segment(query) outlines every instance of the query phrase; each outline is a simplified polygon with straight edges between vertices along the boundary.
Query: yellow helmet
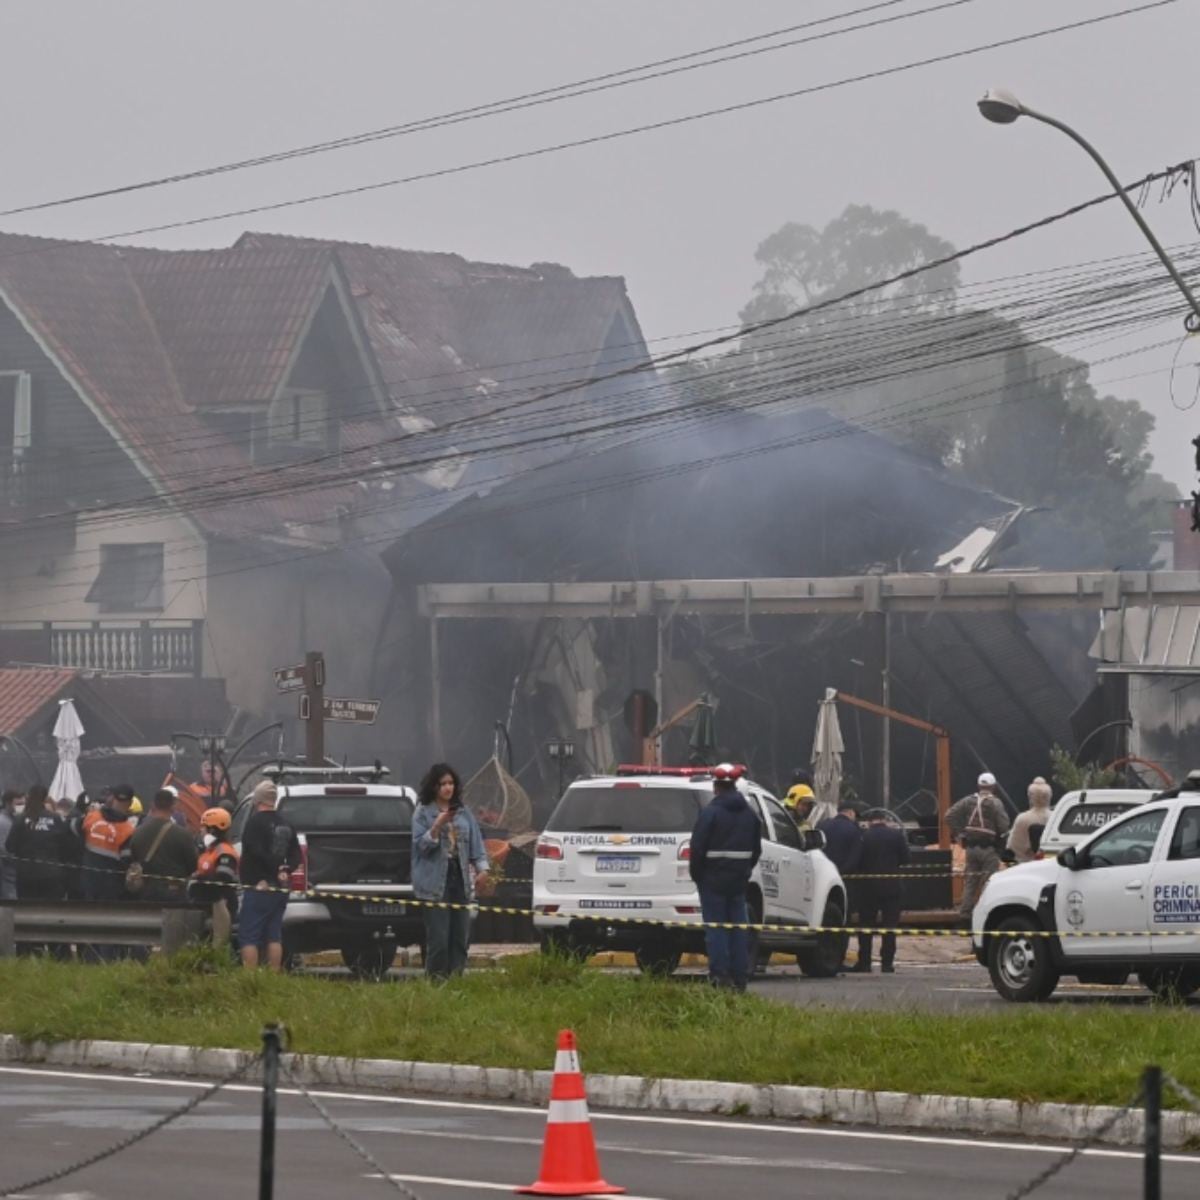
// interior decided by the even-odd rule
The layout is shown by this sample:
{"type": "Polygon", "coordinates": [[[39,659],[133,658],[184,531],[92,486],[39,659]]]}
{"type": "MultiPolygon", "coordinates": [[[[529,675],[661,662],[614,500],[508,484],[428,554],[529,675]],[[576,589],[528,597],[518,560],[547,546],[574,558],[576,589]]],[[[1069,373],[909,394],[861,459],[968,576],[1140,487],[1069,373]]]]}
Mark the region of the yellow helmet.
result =
{"type": "Polygon", "coordinates": [[[142,815],[144,811],[143,806],[139,798],[135,795],[131,801],[130,810],[129,809],[131,815],[142,815]]]}

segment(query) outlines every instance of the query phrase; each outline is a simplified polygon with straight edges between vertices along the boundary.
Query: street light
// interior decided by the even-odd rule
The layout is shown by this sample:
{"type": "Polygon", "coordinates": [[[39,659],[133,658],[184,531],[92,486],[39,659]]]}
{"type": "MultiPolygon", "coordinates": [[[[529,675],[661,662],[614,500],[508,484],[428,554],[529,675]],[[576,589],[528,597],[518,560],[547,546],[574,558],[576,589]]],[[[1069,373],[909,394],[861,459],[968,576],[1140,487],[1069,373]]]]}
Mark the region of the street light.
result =
{"type": "Polygon", "coordinates": [[[1042,122],[1063,132],[1084,149],[1100,168],[1149,242],[1192,310],[1185,320],[1185,327],[1192,333],[1200,331],[1200,303],[1197,299],[1107,163],[1093,146],[1075,130],[1061,121],[1032,109],[1021,103],[1015,95],[1005,89],[991,89],[978,102],[979,110],[986,119],[996,124],[1011,124],[1023,116],[1042,122]]]}

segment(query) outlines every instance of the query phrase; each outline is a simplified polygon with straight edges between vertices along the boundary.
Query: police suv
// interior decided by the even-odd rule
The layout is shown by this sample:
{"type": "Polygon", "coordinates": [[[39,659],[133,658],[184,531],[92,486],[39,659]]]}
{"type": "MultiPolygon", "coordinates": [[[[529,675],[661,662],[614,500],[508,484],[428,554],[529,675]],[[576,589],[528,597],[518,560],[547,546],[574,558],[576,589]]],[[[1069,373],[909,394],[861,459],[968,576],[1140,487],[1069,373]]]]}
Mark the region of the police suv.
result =
{"type": "MultiPolygon", "coordinates": [[[[615,775],[580,779],[568,787],[537,843],[533,887],[534,924],[544,951],[554,947],[582,956],[603,949],[632,950],[642,971],[669,974],[678,967],[683,952],[704,951],[699,896],[689,874],[690,836],[699,812],[713,799],[712,768],[661,768],[622,766],[615,775]]],[[[752,932],[752,962],[765,960],[775,949],[795,953],[802,972],[813,977],[835,976],[845,955],[847,934],[812,934],[809,927],[845,925],[846,889],[835,865],[819,850],[825,840],[820,833],[802,832],[773,795],[744,777],[737,782],[762,826],[762,856],[751,878],[748,901],[750,923],[782,926],[778,931],[752,932]]]]}
{"type": "Polygon", "coordinates": [[[1024,864],[992,875],[973,914],[972,945],[978,961],[988,968],[996,992],[1010,1001],[1027,1001],[1047,999],[1063,974],[1087,983],[1121,984],[1134,972],[1143,985],[1159,996],[1185,996],[1200,988],[1200,792],[1184,792],[1176,798],[1141,803],[1077,845],[1063,850],[1055,858],[1024,864]]]}

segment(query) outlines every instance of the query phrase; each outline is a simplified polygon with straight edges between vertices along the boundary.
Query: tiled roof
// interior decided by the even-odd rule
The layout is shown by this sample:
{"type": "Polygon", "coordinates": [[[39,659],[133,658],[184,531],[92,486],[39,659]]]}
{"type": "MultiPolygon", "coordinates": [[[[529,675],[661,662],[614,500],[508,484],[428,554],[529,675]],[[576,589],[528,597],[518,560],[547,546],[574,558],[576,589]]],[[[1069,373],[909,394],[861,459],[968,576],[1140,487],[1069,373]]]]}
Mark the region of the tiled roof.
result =
{"type": "Polygon", "coordinates": [[[141,292],[188,404],[194,408],[263,405],[275,395],[331,272],[331,254],[322,247],[297,241],[266,247],[239,245],[227,250],[170,252],[140,249],[121,251],[141,292]]]}
{"type": "MultiPolygon", "coordinates": [[[[489,412],[501,382],[534,373],[533,389],[588,374],[621,313],[637,329],[620,279],[577,279],[563,267],[519,268],[468,261],[456,255],[249,233],[230,248],[210,251],[171,251],[64,242],[0,234],[0,289],[161,487],[210,532],[232,536],[274,535],[354,506],[368,491],[344,480],[347,469],[393,453],[403,461],[418,424],[441,426],[489,412]],[[370,417],[363,399],[346,404],[342,459],[271,467],[267,492],[247,501],[245,483],[257,469],[238,444],[222,435],[207,410],[263,408],[278,391],[331,282],[352,299],[351,325],[366,341],[368,377],[382,379],[395,410],[370,417]]],[[[419,432],[423,453],[440,444],[437,433],[419,432]]]]}
{"type": "Polygon", "coordinates": [[[22,668],[0,668],[0,734],[17,735],[35,718],[61,695],[76,679],[79,672],[73,669],[32,667],[22,668]]]}

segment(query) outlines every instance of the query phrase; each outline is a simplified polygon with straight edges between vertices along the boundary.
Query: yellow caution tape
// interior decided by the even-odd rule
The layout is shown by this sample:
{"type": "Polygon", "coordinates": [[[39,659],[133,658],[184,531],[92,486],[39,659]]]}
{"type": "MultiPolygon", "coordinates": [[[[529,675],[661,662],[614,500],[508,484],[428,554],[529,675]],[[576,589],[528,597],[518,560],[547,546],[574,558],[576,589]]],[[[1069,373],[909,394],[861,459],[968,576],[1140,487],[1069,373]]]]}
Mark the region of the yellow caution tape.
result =
{"type": "MultiPolygon", "coordinates": [[[[480,904],[476,902],[447,902],[355,891],[309,890],[302,892],[275,886],[248,886],[204,879],[199,881],[208,886],[228,888],[238,892],[271,892],[299,899],[334,900],[395,906],[402,910],[411,907],[541,918],[564,923],[582,920],[625,925],[640,925],[695,931],[708,929],[739,930],[769,933],[848,934],[947,937],[1063,938],[1200,937],[1200,929],[1098,931],[1072,930],[982,930],[906,927],[794,925],[758,923],[705,922],[701,920],[672,920],[625,915],[618,910],[609,909],[596,913],[575,910],[550,912],[529,908],[480,904]]],[[[144,874],[143,879],[165,881],[177,884],[189,882],[175,876],[144,874]]],[[[109,874],[124,874],[124,869],[81,866],[77,869],[109,874]]],[[[9,856],[8,861],[63,866],[53,861],[9,856]]]]}

